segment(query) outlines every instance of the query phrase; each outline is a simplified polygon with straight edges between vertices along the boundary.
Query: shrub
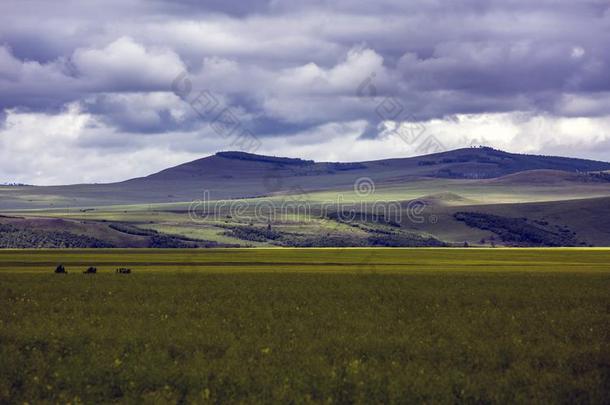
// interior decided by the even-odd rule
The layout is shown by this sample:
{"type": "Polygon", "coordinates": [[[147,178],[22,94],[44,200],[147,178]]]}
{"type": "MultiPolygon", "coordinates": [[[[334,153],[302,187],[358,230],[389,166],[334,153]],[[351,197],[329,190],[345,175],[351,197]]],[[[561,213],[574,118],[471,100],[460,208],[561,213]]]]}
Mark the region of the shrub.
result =
{"type": "Polygon", "coordinates": [[[224,232],[224,235],[244,240],[262,242],[269,240],[277,240],[281,238],[282,234],[279,232],[272,230],[271,226],[269,223],[266,229],[253,226],[232,226],[234,227],[227,226],[228,231],[224,232]]]}
{"type": "Polygon", "coordinates": [[[129,274],[131,273],[131,269],[125,268],[117,268],[116,271],[117,274],[129,274]]]}
{"type": "Polygon", "coordinates": [[[196,245],[192,243],[185,242],[186,239],[179,238],[167,235],[158,234],[151,236],[147,247],[154,248],[189,248],[196,247],[196,245]]]}

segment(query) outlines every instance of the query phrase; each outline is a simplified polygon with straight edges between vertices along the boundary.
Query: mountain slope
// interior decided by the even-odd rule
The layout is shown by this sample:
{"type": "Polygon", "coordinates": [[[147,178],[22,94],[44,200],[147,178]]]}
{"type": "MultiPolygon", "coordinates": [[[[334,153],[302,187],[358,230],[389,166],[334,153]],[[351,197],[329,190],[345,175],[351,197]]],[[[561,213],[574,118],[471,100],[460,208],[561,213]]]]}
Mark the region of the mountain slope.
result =
{"type": "MultiPolygon", "coordinates": [[[[610,170],[610,163],[570,158],[514,154],[487,148],[467,148],[424,156],[351,163],[317,162],[307,160],[256,155],[240,152],[222,152],[146,176],[117,183],[42,187],[0,187],[0,209],[10,209],[64,207],[79,207],[122,204],[159,203],[189,201],[202,197],[204,190],[208,191],[211,199],[224,199],[245,198],[326,190],[351,190],[355,181],[363,177],[370,177],[377,186],[405,184],[417,178],[456,179],[476,180],[497,178],[531,170],[549,170],[573,173],[610,170]]],[[[520,183],[528,182],[527,175],[520,183]]]]}
{"type": "Polygon", "coordinates": [[[487,148],[468,148],[424,156],[351,163],[316,162],[309,160],[265,156],[239,152],[220,152],[212,156],[183,164],[140,179],[133,179],[138,181],[155,180],[189,181],[194,178],[204,178],[208,176],[234,178],[236,173],[249,177],[258,177],[268,171],[287,176],[319,176],[332,175],[353,171],[368,171],[372,174],[385,174],[395,170],[403,171],[403,174],[441,178],[493,178],[530,170],[554,170],[572,172],[582,172],[610,170],[610,163],[581,159],[560,157],[514,154],[487,148]]]}

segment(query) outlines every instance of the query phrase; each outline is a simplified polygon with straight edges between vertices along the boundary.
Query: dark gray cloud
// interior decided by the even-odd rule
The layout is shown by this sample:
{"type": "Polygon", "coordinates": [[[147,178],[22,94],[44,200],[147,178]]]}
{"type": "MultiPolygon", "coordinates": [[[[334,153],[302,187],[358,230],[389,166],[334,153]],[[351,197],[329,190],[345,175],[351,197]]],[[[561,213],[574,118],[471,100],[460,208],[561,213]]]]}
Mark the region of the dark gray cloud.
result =
{"type": "Polygon", "coordinates": [[[251,0],[247,1],[233,0],[207,0],[203,2],[196,0],[180,0],[170,1],[162,0],[160,1],[154,1],[154,8],[157,12],[162,11],[177,16],[189,16],[213,13],[219,13],[234,16],[244,16],[254,13],[263,13],[269,10],[270,0],[251,0]]]}
{"type": "MultiPolygon", "coordinates": [[[[301,127],[304,121],[292,111],[280,112],[276,105],[291,100],[306,110],[311,125],[355,119],[354,115],[374,121],[359,109],[338,107],[368,72],[361,69],[384,69],[387,83],[377,83],[378,91],[392,93],[410,107],[413,116],[425,118],[480,110],[471,106],[485,103],[490,111],[530,108],[553,112],[554,103],[547,102],[567,92],[584,94],[610,90],[610,52],[605,39],[610,33],[610,15],[607,1],[485,1],[465,0],[448,3],[388,0],[373,3],[346,1],[209,1],[204,4],[193,0],[144,2],[138,1],[52,3],[7,1],[0,4],[0,43],[4,44],[0,64],[1,107],[43,108],[80,100],[99,93],[167,91],[171,77],[183,69],[201,78],[200,83],[224,94],[249,100],[248,106],[271,135],[274,119],[280,128],[301,127]],[[355,48],[365,49],[380,58],[378,64],[350,64],[347,54],[355,48]],[[437,92],[447,93],[457,103],[437,102],[437,92]],[[347,82],[337,84],[343,74],[347,82]]],[[[142,127],[143,132],[159,132],[178,124],[163,117],[163,108],[159,110],[156,130],[152,121],[142,127]]]]}

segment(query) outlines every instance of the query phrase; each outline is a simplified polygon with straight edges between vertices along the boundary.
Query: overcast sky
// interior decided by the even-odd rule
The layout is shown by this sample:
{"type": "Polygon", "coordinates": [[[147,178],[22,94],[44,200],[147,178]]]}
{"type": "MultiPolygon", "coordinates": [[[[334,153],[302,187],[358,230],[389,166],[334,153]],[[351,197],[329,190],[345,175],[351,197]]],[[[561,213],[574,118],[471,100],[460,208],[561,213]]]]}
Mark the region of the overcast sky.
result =
{"type": "Polygon", "coordinates": [[[0,4],[0,182],[47,184],[114,181],[142,175],[223,150],[241,149],[259,153],[338,161],[364,160],[410,156],[433,151],[483,144],[510,151],[562,155],[610,160],[610,3],[606,0],[386,0],[376,1],[216,0],[199,2],[194,0],[66,0],[62,1],[2,0],[0,4]]]}

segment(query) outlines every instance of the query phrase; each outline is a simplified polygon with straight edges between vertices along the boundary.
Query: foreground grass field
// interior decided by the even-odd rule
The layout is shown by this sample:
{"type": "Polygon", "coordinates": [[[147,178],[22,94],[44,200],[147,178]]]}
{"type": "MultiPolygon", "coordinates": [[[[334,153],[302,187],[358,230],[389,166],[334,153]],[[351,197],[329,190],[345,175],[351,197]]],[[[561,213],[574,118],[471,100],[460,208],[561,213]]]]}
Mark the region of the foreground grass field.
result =
{"type": "Polygon", "coordinates": [[[188,402],[294,402],[299,403],[458,402],[608,403],[610,399],[610,250],[399,249],[260,249],[248,250],[112,251],[0,251],[0,403],[188,402]],[[110,274],[114,267],[129,265],[135,272],[130,275],[110,274]],[[51,272],[59,261],[66,265],[69,275],[56,275],[51,272]],[[99,275],[79,274],[89,264],[98,266],[99,275]]]}

